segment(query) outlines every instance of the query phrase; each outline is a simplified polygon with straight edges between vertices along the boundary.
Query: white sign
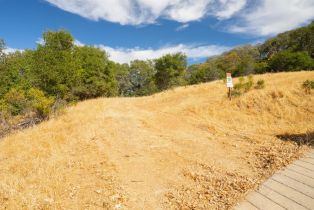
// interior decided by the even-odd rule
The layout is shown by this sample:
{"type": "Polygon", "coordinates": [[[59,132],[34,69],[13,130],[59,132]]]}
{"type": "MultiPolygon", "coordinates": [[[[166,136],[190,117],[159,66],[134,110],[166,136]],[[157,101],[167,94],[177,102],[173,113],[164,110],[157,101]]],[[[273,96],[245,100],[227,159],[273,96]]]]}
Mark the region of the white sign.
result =
{"type": "Polygon", "coordinates": [[[229,88],[233,88],[233,83],[231,73],[227,73],[226,82],[227,80],[227,87],[229,88]]]}

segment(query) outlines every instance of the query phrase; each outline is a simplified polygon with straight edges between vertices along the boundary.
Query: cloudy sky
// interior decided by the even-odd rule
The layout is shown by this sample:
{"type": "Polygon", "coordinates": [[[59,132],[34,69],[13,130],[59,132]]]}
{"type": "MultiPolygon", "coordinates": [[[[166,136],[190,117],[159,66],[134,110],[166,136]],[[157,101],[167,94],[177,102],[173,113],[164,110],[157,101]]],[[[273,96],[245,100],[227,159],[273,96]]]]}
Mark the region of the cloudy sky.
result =
{"type": "Polygon", "coordinates": [[[35,48],[40,39],[42,33],[47,30],[65,29],[73,34],[78,45],[94,45],[108,52],[112,60],[122,63],[137,59],[152,59],[168,53],[183,52],[188,56],[190,62],[201,62],[207,57],[219,54],[235,46],[250,43],[257,43],[281,32],[307,24],[314,19],[314,0],[0,0],[0,37],[6,41],[8,47],[7,52],[11,52],[18,49],[35,48]]]}

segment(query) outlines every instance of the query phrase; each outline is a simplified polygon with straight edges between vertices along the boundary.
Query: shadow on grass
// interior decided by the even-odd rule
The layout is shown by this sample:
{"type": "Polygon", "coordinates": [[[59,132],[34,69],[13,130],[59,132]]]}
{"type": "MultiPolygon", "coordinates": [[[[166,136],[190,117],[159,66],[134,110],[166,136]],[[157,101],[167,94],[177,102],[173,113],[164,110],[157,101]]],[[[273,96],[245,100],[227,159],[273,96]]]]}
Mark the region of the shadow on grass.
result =
{"type": "Polygon", "coordinates": [[[299,145],[307,145],[314,146],[314,132],[306,132],[308,133],[300,134],[288,134],[276,135],[276,137],[284,141],[293,141],[297,143],[299,145]]]}

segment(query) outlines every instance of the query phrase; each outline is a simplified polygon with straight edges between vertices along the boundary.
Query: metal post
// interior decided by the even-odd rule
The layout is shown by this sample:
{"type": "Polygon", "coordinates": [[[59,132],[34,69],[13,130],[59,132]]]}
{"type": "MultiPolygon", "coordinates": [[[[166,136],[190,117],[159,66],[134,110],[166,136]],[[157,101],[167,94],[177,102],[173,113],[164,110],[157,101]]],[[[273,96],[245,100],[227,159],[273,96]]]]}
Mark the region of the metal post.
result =
{"type": "Polygon", "coordinates": [[[228,91],[228,95],[230,101],[231,99],[231,88],[229,86],[228,91]]]}

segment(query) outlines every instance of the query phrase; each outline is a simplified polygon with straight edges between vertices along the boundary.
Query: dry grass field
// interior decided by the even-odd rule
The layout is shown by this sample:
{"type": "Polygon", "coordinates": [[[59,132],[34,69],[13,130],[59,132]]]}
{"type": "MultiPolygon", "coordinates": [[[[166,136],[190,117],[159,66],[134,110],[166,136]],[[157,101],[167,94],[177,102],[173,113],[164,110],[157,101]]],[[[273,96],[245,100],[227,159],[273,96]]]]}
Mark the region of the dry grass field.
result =
{"type": "Polygon", "coordinates": [[[178,88],[147,97],[135,98],[103,98],[82,102],[66,109],[64,113],[36,126],[5,137],[0,144],[0,209],[141,209],[230,209],[245,196],[247,191],[254,188],[273,173],[304,154],[310,147],[302,142],[302,136],[312,136],[314,131],[314,94],[305,94],[301,87],[302,82],[308,79],[314,79],[314,72],[304,72],[268,74],[253,77],[255,80],[263,78],[267,86],[260,90],[252,90],[244,95],[229,101],[226,96],[226,88],[222,81],[217,81],[199,85],[178,88]]]}

